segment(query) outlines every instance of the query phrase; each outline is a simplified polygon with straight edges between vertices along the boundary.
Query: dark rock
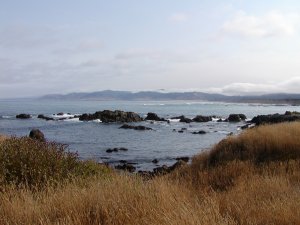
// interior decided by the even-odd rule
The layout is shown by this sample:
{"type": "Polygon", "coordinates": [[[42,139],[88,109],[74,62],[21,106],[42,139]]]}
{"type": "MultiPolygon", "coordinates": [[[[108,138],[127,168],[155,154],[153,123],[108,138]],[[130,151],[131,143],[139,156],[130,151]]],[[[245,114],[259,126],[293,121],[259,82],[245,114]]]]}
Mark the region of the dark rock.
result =
{"type": "Polygon", "coordinates": [[[192,119],[187,118],[183,115],[177,117],[173,117],[170,119],[179,119],[179,122],[189,123],[194,121],[190,120],[192,119]]]}
{"type": "Polygon", "coordinates": [[[284,115],[290,116],[293,115],[299,115],[300,117],[300,112],[295,111],[291,112],[292,111],[286,111],[284,115]]]}
{"type": "Polygon", "coordinates": [[[29,114],[20,114],[16,115],[16,118],[21,119],[30,119],[31,117],[31,115],[29,114]]]}
{"type": "Polygon", "coordinates": [[[87,121],[99,119],[104,123],[119,122],[139,122],[143,120],[137,113],[131,112],[126,112],[118,110],[115,111],[105,110],[104,111],[100,111],[96,112],[93,114],[82,114],[79,118],[79,120],[83,121],[87,121]]]}
{"type": "Polygon", "coordinates": [[[131,129],[143,131],[146,130],[151,130],[153,129],[148,127],[142,126],[134,126],[126,124],[125,124],[120,127],[118,128],[121,129],[131,129]]]}
{"type": "Polygon", "coordinates": [[[121,151],[128,151],[128,149],[126,148],[120,147],[122,148],[110,148],[105,151],[108,153],[109,153],[121,151]]]}
{"type": "Polygon", "coordinates": [[[251,123],[248,123],[240,127],[242,130],[246,129],[251,128],[255,125],[251,123]]]}
{"type": "Polygon", "coordinates": [[[192,119],[194,122],[207,122],[212,121],[212,117],[211,116],[207,116],[197,115],[196,117],[192,119]]]}
{"type": "Polygon", "coordinates": [[[176,132],[176,129],[173,129],[173,132],[176,132]]]}
{"type": "Polygon", "coordinates": [[[124,170],[130,172],[134,172],[136,170],[136,166],[135,168],[134,166],[130,164],[124,163],[125,164],[115,166],[116,169],[120,170],[124,170]]]}
{"type": "Polygon", "coordinates": [[[119,162],[123,164],[127,163],[127,161],[125,160],[119,160],[119,162]]]}
{"type": "Polygon", "coordinates": [[[153,171],[154,175],[164,175],[169,173],[187,164],[186,162],[182,160],[178,160],[176,163],[169,167],[165,165],[164,165],[160,167],[154,168],[153,171]]]}
{"type": "Polygon", "coordinates": [[[152,159],[152,163],[157,164],[159,162],[158,159],[154,159],[153,161],[152,159]]]}
{"type": "Polygon", "coordinates": [[[183,130],[179,130],[178,133],[184,133],[184,131],[183,130]]]}
{"type": "Polygon", "coordinates": [[[246,115],[242,114],[238,114],[241,119],[242,121],[243,119],[243,121],[247,119],[246,115]]]}
{"type": "Polygon", "coordinates": [[[54,118],[45,116],[43,114],[39,114],[37,118],[47,120],[45,121],[54,120],[54,118]]]}
{"type": "Polygon", "coordinates": [[[110,148],[105,151],[108,153],[112,153],[113,151],[113,149],[110,149],[110,148]]]}
{"type": "Polygon", "coordinates": [[[155,113],[150,112],[147,114],[147,118],[146,116],[145,120],[160,121],[167,121],[163,118],[157,117],[159,116],[155,113]]]}
{"type": "Polygon", "coordinates": [[[62,112],[57,113],[58,116],[63,116],[65,114],[62,112]]]}
{"type": "Polygon", "coordinates": [[[223,122],[223,120],[221,118],[216,121],[218,122],[223,122]]]}
{"type": "Polygon", "coordinates": [[[161,175],[169,173],[170,171],[169,167],[165,165],[158,167],[153,169],[154,174],[157,175],[161,175]]]}
{"type": "Polygon", "coordinates": [[[185,162],[188,162],[190,158],[188,157],[179,157],[175,158],[177,161],[181,160],[185,162]]]}
{"type": "Polygon", "coordinates": [[[228,121],[231,122],[240,122],[245,120],[246,118],[247,117],[243,114],[230,114],[228,118],[228,121]]]}
{"type": "Polygon", "coordinates": [[[288,113],[284,114],[277,114],[263,115],[259,115],[255,117],[251,120],[251,123],[255,123],[256,125],[267,124],[280,123],[285,122],[300,121],[300,115],[295,114],[291,113],[288,113]]]}
{"type": "Polygon", "coordinates": [[[185,161],[181,160],[178,161],[170,167],[169,168],[170,173],[171,172],[174,171],[174,170],[179,168],[187,164],[185,161]]]}
{"type": "Polygon", "coordinates": [[[29,134],[29,137],[36,140],[40,141],[45,142],[45,138],[43,133],[38,129],[32,129],[29,134]]]}
{"type": "Polygon", "coordinates": [[[201,130],[197,132],[192,132],[192,134],[206,134],[208,132],[201,130]]]}

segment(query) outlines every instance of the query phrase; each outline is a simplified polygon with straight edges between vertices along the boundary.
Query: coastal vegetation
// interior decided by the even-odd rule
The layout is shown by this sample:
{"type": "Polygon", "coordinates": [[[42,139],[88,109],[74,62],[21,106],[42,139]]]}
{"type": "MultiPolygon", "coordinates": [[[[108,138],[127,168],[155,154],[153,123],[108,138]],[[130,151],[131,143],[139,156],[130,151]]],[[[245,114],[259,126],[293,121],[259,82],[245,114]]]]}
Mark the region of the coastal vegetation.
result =
{"type": "Polygon", "coordinates": [[[281,225],[300,224],[300,122],[290,122],[271,125],[263,125],[243,131],[240,135],[227,137],[208,151],[203,152],[193,158],[191,164],[181,166],[169,174],[159,176],[149,179],[139,175],[115,172],[103,165],[92,162],[80,161],[77,155],[69,152],[66,146],[55,143],[42,142],[28,138],[0,138],[0,224],[126,224],[130,225],[151,224],[257,224],[261,225],[270,224],[281,225]]]}

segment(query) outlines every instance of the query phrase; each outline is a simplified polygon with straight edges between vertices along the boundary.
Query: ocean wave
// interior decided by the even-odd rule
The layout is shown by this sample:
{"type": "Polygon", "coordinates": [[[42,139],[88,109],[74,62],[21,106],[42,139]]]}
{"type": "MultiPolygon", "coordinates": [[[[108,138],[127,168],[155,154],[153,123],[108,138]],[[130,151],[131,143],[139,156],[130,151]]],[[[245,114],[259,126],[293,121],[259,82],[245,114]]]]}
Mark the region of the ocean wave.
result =
{"type": "Polygon", "coordinates": [[[181,120],[179,119],[167,119],[171,122],[179,122],[181,120]]]}
{"type": "Polygon", "coordinates": [[[144,103],[143,106],[164,106],[167,104],[161,103],[144,103]]]}
{"type": "Polygon", "coordinates": [[[76,115],[68,113],[67,114],[65,113],[61,115],[55,114],[54,113],[51,117],[55,119],[55,118],[59,119],[64,118],[74,117],[76,115]]]}
{"type": "Polygon", "coordinates": [[[4,119],[8,119],[13,118],[13,116],[3,115],[1,116],[0,117],[0,118],[4,119]]]}
{"type": "Polygon", "coordinates": [[[101,123],[103,122],[99,119],[94,119],[96,120],[92,120],[92,122],[97,123],[101,123]]]}
{"type": "Polygon", "coordinates": [[[83,122],[78,119],[80,118],[71,118],[69,119],[65,119],[66,122],[83,122]]]}

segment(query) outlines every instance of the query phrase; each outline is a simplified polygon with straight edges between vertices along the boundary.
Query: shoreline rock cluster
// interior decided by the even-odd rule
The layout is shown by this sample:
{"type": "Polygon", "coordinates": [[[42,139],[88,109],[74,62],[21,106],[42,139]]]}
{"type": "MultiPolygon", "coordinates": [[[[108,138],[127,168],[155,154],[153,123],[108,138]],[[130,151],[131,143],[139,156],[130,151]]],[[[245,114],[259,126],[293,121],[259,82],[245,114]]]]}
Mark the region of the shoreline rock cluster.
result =
{"type": "MultiPolygon", "coordinates": [[[[142,118],[138,113],[132,112],[127,112],[119,110],[112,111],[110,110],[104,110],[102,111],[98,111],[92,114],[85,113],[81,115],[76,115],[66,114],[70,116],[55,118],[41,114],[36,117],[47,121],[56,120],[61,120],[77,118],[81,121],[85,121],[100,120],[104,123],[129,123],[134,122],[151,121],[166,122],[170,123],[170,121],[175,119],[183,123],[190,123],[194,122],[199,123],[203,123],[211,121],[214,119],[218,119],[217,122],[246,122],[247,118],[244,114],[231,114],[225,119],[220,118],[216,116],[211,116],[197,115],[193,118],[188,118],[183,115],[179,116],[172,117],[169,119],[167,119],[160,117],[155,113],[149,112],[145,118],[142,118]]],[[[247,122],[247,124],[242,128],[246,128],[250,124],[260,125],[263,124],[268,124],[284,122],[300,121],[300,112],[293,112],[287,111],[283,114],[278,114],[280,113],[265,115],[259,115],[255,116],[252,120],[247,122]]],[[[151,128],[144,128],[137,126],[138,127],[124,124],[124,127],[119,127],[124,129],[145,130],[151,130],[151,128]]],[[[23,113],[16,115],[16,119],[29,119],[33,117],[30,114],[23,113]]],[[[57,114],[57,116],[61,116],[66,115],[61,112],[57,114]]]]}

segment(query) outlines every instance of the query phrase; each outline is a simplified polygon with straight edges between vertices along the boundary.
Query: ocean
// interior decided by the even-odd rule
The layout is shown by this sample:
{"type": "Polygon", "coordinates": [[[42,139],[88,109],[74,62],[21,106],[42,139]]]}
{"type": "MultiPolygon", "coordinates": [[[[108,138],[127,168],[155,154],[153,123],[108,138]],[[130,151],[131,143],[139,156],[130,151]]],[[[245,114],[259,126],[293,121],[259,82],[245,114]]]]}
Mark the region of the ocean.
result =
{"type": "Polygon", "coordinates": [[[92,113],[103,110],[119,110],[135,112],[145,118],[148,112],[155,112],[161,117],[168,118],[183,115],[191,119],[197,115],[211,115],[222,118],[227,118],[230,113],[243,113],[250,119],[257,115],[266,114],[283,113],[287,111],[300,111],[300,106],[259,104],[235,103],[209,102],[176,101],[74,101],[40,100],[0,100],[0,134],[19,136],[27,136],[32,128],[38,128],[44,133],[47,140],[67,144],[69,151],[77,152],[81,159],[90,159],[115,165],[119,164],[121,159],[133,164],[139,170],[149,170],[162,165],[172,165],[177,157],[191,157],[200,152],[210,148],[231,133],[237,134],[241,131],[240,127],[244,125],[244,122],[234,123],[212,121],[204,123],[181,123],[172,119],[170,123],[145,121],[136,124],[151,127],[152,131],[141,131],[118,129],[123,124],[117,123],[105,124],[98,121],[83,122],[76,119],[53,121],[47,121],[36,118],[38,114],[60,118],[57,114],[61,112],[73,115],[85,113],[92,113]],[[15,116],[21,113],[31,114],[33,118],[24,120],[16,119],[15,116]],[[107,148],[122,148],[128,148],[128,151],[106,153],[107,148]],[[207,134],[192,134],[192,132],[203,130],[207,134]],[[158,163],[152,163],[153,159],[158,159],[158,163]],[[177,133],[183,128],[184,133],[177,133]]]}

